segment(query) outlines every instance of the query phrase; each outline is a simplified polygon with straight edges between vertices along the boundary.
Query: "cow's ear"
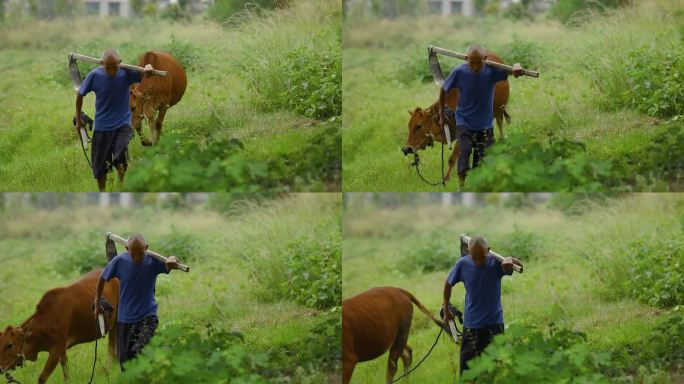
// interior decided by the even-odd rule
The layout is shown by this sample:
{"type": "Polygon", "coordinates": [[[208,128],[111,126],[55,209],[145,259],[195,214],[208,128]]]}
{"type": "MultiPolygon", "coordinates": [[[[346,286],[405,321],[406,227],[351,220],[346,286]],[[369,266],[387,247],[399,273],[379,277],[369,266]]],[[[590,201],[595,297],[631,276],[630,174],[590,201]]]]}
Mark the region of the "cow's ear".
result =
{"type": "Polygon", "coordinates": [[[410,110],[408,110],[408,114],[412,116],[413,114],[414,113],[410,110]]]}
{"type": "Polygon", "coordinates": [[[429,108],[424,111],[428,114],[431,114],[432,113],[432,109],[430,108],[429,108]]]}

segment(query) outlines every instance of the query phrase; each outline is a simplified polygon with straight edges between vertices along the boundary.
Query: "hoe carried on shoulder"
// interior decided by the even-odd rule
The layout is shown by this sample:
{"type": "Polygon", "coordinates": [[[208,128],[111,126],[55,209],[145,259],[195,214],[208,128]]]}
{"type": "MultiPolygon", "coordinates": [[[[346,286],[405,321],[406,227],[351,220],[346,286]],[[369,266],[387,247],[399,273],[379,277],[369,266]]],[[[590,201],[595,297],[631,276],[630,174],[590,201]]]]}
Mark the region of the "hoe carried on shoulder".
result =
{"type": "MultiPolygon", "coordinates": [[[[128,240],[118,235],[108,232],[106,235],[106,241],[112,241],[119,244],[123,245],[127,245],[128,240]]],[[[156,259],[165,263],[166,263],[168,258],[156,252],[147,249],[146,253],[152,257],[156,259]]],[[[190,269],[189,266],[179,263],[178,264],[178,269],[185,272],[189,272],[190,269]]]]}
{"type": "MultiPolygon", "coordinates": [[[[471,239],[468,235],[464,234],[460,234],[460,240],[462,247],[464,244],[467,246],[471,239]]],[[[489,253],[491,255],[500,262],[503,262],[504,259],[505,258],[492,250],[490,250],[489,253]]],[[[523,267],[514,263],[513,265],[513,269],[517,272],[519,273],[523,273],[523,267]]]]}

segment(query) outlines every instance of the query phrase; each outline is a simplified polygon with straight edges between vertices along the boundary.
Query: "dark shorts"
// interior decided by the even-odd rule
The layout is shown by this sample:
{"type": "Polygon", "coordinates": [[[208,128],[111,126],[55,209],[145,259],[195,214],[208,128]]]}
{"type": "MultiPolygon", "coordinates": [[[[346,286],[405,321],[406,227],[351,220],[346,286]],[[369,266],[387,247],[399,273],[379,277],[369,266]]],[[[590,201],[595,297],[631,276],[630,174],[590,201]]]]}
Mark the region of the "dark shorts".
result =
{"type": "Polygon", "coordinates": [[[472,152],[473,158],[473,163],[472,168],[477,167],[486,154],[485,149],[494,143],[494,136],[493,127],[486,130],[476,131],[469,130],[467,127],[460,125],[456,127],[457,133],[457,139],[459,143],[459,154],[457,166],[457,171],[460,174],[470,169],[470,157],[472,152]]]}
{"type": "Polygon", "coordinates": [[[145,345],[149,343],[151,339],[154,335],[158,325],[158,319],[156,315],[151,315],[138,322],[134,323],[117,323],[117,355],[123,371],[123,363],[134,358],[140,353],[145,345]]]}
{"type": "Polygon", "coordinates": [[[105,176],[111,170],[113,166],[116,167],[121,164],[127,170],[128,152],[128,145],[133,136],[133,131],[130,125],[125,125],[112,131],[94,131],[92,140],[91,155],[91,161],[94,178],[98,179],[105,176]]]}
{"type": "Polygon", "coordinates": [[[472,359],[480,355],[490,343],[495,335],[500,334],[504,332],[504,324],[498,324],[478,329],[468,328],[464,328],[462,339],[460,355],[460,371],[461,373],[468,368],[467,362],[472,359]]]}

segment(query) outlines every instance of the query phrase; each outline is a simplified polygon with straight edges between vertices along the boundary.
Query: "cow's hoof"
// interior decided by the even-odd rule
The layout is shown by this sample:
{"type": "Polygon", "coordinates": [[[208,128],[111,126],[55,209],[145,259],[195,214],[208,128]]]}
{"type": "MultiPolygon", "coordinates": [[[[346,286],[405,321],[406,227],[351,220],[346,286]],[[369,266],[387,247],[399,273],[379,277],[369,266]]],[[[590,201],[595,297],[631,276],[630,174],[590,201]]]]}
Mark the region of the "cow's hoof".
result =
{"type": "Polygon", "coordinates": [[[144,139],[142,140],[141,141],[142,145],[145,146],[151,146],[153,143],[148,139],[144,139]]]}

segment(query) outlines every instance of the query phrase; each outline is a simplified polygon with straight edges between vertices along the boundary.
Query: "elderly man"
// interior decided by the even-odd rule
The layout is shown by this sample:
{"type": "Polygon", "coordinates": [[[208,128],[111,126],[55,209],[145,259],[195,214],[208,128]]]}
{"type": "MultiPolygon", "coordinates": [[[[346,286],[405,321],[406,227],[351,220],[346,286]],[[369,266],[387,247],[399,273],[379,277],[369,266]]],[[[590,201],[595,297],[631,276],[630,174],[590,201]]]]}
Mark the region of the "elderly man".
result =
{"type": "Polygon", "coordinates": [[[155,299],[155,288],[157,276],[162,273],[168,273],[178,267],[178,261],[174,256],[168,257],[166,264],[146,254],[149,245],[141,234],[134,234],[129,237],[126,247],[127,251],[114,257],[103,271],[98,281],[94,303],[94,312],[96,317],[102,310],[99,304],[105,282],[118,277],[120,285],[119,291],[120,295],[118,311],[117,328],[118,335],[117,344],[117,355],[122,369],[125,362],[135,357],[152,338],[158,325],[157,306],[155,299]]]}
{"type": "Polygon", "coordinates": [[[500,262],[489,253],[490,248],[485,238],[481,236],[473,236],[468,245],[468,254],[460,258],[448,275],[444,287],[443,319],[446,324],[455,318],[448,309],[452,288],[457,282],[463,282],[466,292],[465,297],[464,328],[460,354],[460,369],[461,373],[468,368],[467,362],[481,353],[491,341],[494,335],[504,332],[503,312],[501,302],[501,278],[505,275],[511,275],[513,271],[513,263],[522,266],[521,260],[509,257],[500,262]]]}
{"type": "MultiPolygon", "coordinates": [[[[84,80],[78,92],[76,100],[76,127],[77,134],[82,126],[81,113],[84,96],[93,90],[96,95],[95,107],[96,111],[91,156],[92,171],[101,192],[105,191],[107,174],[114,166],[117,170],[119,179],[122,184],[127,167],[128,144],[133,135],[131,124],[131,113],[129,103],[129,90],[131,85],[141,81],[142,77],[139,72],[120,68],[121,58],[115,49],[108,49],[102,55],[103,65],[92,70],[84,80]]],[[[148,63],[145,67],[144,77],[154,75],[154,69],[148,63]]]]}
{"type": "MultiPolygon", "coordinates": [[[[463,185],[467,172],[470,168],[470,157],[474,148],[473,161],[473,168],[478,166],[480,161],[485,156],[485,147],[490,145],[494,142],[493,125],[493,109],[494,89],[497,82],[507,80],[508,72],[485,64],[487,57],[486,51],[478,45],[473,45],[468,48],[467,55],[468,62],[454,68],[440,89],[439,104],[439,112],[440,126],[444,126],[446,119],[446,113],[445,109],[447,92],[455,88],[459,89],[459,99],[457,109],[455,113],[456,133],[460,148],[457,169],[461,185],[463,185]]],[[[513,74],[516,78],[522,74],[522,68],[518,62],[513,67],[513,74]]]]}

